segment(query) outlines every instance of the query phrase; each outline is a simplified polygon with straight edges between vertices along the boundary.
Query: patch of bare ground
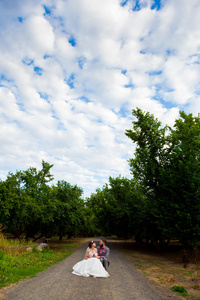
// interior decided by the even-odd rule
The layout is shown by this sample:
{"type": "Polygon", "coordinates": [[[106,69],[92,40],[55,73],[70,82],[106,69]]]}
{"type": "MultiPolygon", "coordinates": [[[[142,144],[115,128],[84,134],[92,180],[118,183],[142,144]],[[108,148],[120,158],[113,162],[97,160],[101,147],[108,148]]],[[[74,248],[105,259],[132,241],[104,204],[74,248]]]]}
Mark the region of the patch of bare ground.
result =
{"type": "MultiPolygon", "coordinates": [[[[120,241],[116,242],[116,247],[123,247],[123,251],[126,256],[132,261],[138,270],[143,273],[144,277],[148,278],[152,282],[162,287],[163,291],[169,292],[173,286],[183,286],[186,290],[188,294],[187,299],[191,299],[200,300],[200,266],[199,262],[195,263],[188,262],[186,266],[182,261],[181,252],[181,246],[176,242],[171,242],[166,253],[160,253],[149,245],[139,245],[135,242],[131,240],[123,241],[125,246],[120,245],[120,241]]],[[[173,295],[178,295],[175,291],[173,295]]],[[[180,297],[184,299],[186,298],[180,297]]]]}

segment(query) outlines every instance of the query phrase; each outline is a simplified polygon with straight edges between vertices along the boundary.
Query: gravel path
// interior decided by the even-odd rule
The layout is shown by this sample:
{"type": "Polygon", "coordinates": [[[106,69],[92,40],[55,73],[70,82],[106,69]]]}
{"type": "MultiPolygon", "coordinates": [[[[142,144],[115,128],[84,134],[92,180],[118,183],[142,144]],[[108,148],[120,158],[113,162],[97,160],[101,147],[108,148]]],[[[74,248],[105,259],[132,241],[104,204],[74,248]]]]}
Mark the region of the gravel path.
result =
{"type": "Polygon", "coordinates": [[[15,300],[64,300],[68,299],[73,300],[83,299],[98,300],[106,299],[107,300],[122,300],[126,299],[151,300],[158,300],[169,299],[169,297],[160,296],[158,293],[134,266],[133,263],[128,260],[114,243],[108,241],[107,245],[111,250],[109,259],[111,263],[108,271],[111,277],[107,278],[95,278],[91,277],[87,278],[77,276],[71,274],[72,266],[83,258],[87,244],[85,244],[76,249],[72,255],[60,262],[47,269],[46,271],[40,273],[34,278],[25,280],[13,286],[1,290],[4,296],[0,299],[15,300]]]}

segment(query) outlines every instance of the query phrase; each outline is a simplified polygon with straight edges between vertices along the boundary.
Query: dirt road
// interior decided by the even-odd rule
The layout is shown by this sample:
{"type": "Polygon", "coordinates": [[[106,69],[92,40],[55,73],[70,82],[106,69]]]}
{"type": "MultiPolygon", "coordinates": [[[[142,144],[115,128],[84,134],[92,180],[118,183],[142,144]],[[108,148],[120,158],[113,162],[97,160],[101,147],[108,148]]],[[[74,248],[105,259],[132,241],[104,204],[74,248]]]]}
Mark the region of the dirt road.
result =
{"type": "Polygon", "coordinates": [[[106,279],[102,278],[95,278],[91,277],[87,278],[76,276],[71,274],[72,268],[75,263],[83,259],[83,258],[87,244],[80,246],[72,255],[60,262],[47,269],[46,271],[40,273],[34,278],[25,280],[16,285],[6,288],[1,291],[3,294],[3,299],[12,300],[68,300],[66,299],[75,300],[81,299],[96,300],[100,300],[104,299],[109,300],[122,300],[126,299],[151,300],[172,299],[170,296],[164,296],[156,291],[144,277],[124,255],[122,251],[113,243],[108,241],[107,245],[110,249],[110,261],[111,263],[108,271],[110,275],[110,277],[106,279]]]}

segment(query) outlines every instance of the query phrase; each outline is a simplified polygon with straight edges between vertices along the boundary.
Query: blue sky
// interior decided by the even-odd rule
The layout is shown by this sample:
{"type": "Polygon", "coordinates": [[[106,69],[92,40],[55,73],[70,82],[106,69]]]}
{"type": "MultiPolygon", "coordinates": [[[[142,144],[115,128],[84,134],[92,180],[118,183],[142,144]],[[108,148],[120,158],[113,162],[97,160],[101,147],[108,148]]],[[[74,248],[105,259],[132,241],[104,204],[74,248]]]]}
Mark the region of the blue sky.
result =
{"type": "Polygon", "coordinates": [[[85,197],[108,181],[109,175],[114,177],[121,175],[131,178],[127,159],[133,156],[134,146],[124,134],[125,130],[132,128],[132,109],[138,107],[155,115],[164,124],[173,125],[175,119],[179,117],[179,109],[197,115],[200,110],[200,66],[200,9],[199,0],[47,0],[0,0],[0,124],[1,128],[0,133],[1,146],[0,151],[0,178],[4,181],[9,171],[25,170],[32,165],[40,170],[42,159],[54,165],[52,172],[56,181],[62,179],[83,188],[85,197]]]}

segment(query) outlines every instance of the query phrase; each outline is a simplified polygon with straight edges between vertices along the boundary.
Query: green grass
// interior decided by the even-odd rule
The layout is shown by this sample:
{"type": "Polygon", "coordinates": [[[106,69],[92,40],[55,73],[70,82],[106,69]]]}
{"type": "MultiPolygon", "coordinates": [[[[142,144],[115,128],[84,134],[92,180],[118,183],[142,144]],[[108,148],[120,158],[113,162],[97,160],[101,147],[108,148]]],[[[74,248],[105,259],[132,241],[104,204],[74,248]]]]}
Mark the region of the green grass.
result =
{"type": "Polygon", "coordinates": [[[151,266],[163,267],[164,265],[165,264],[159,263],[150,263],[151,266]]]}
{"type": "Polygon", "coordinates": [[[186,290],[183,286],[174,286],[171,288],[173,292],[174,291],[179,292],[177,293],[181,296],[186,297],[188,296],[188,294],[186,290]]]}
{"type": "Polygon", "coordinates": [[[57,262],[62,260],[68,256],[72,253],[72,251],[65,249],[59,251],[55,251],[47,249],[43,249],[43,251],[39,251],[35,249],[31,252],[27,251],[22,254],[18,256],[14,256],[10,254],[4,253],[1,249],[0,262],[0,288],[8,285],[12,283],[16,283],[26,278],[35,276],[38,273],[46,269],[57,262]]]}
{"type": "Polygon", "coordinates": [[[133,264],[140,269],[143,267],[139,264],[133,264]]]}
{"type": "Polygon", "coordinates": [[[184,275],[191,277],[193,276],[193,272],[184,272],[184,275]]]}

